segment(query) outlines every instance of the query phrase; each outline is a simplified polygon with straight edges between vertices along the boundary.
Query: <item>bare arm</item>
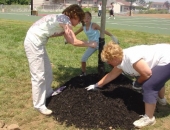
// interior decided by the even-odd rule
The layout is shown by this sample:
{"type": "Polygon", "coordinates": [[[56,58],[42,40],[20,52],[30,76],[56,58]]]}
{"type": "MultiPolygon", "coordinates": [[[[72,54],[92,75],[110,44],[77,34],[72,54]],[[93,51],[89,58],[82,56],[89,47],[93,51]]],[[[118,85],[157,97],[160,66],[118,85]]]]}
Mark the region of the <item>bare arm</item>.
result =
{"type": "Polygon", "coordinates": [[[83,27],[82,26],[75,32],[75,36],[76,35],[83,31],[83,27]]]}
{"type": "Polygon", "coordinates": [[[62,33],[55,33],[51,36],[49,37],[54,37],[63,36],[64,34],[64,32],[60,32],[62,33]]]}
{"type": "Polygon", "coordinates": [[[122,72],[122,70],[117,68],[118,67],[114,67],[111,72],[110,72],[103,77],[97,84],[98,87],[100,88],[104,86],[106,84],[118,77],[122,72]]]}
{"type": "MultiPolygon", "coordinates": [[[[118,39],[109,32],[105,30],[105,34],[111,37],[112,41],[113,41],[118,44],[119,44],[119,43],[118,39]]],[[[101,28],[98,24],[94,23],[93,28],[100,31],[101,28]]]]}
{"type": "Polygon", "coordinates": [[[85,42],[77,39],[73,31],[71,26],[70,25],[60,24],[63,28],[64,28],[65,32],[64,36],[67,42],[75,46],[84,47],[91,47],[96,48],[97,47],[97,43],[92,41],[88,43],[89,42],[85,42]]]}
{"type": "Polygon", "coordinates": [[[133,68],[140,74],[140,76],[137,80],[138,83],[142,83],[148,79],[149,79],[152,74],[152,72],[150,68],[146,62],[144,61],[146,60],[141,59],[140,60],[133,64],[133,68]]]}

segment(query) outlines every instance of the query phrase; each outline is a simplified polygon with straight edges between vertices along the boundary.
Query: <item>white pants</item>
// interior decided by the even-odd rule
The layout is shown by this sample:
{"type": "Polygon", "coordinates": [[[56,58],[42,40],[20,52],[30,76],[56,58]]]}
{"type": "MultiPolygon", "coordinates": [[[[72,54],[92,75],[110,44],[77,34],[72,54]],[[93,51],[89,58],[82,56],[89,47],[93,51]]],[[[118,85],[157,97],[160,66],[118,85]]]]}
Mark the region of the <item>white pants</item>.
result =
{"type": "Polygon", "coordinates": [[[50,96],[52,94],[53,90],[51,87],[52,81],[52,70],[50,62],[46,51],[45,46],[36,46],[32,43],[27,40],[25,40],[24,44],[26,55],[28,59],[30,71],[31,76],[32,88],[32,92],[33,102],[34,108],[39,109],[46,109],[46,98],[50,96]]]}

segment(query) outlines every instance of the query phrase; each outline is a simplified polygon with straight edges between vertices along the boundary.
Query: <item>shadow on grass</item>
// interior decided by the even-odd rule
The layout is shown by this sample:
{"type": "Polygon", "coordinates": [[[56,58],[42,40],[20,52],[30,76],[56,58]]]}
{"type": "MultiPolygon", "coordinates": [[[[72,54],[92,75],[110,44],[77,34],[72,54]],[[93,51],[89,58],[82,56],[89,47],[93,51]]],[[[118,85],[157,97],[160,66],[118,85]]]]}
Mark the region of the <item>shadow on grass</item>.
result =
{"type": "MultiPolygon", "coordinates": [[[[62,82],[64,85],[64,81],[65,82],[69,80],[74,77],[79,76],[81,73],[81,68],[66,67],[62,65],[56,65],[56,66],[58,70],[56,71],[54,67],[53,71],[54,79],[52,80],[62,82]],[[58,71],[59,70],[61,71],[58,71]]],[[[98,72],[98,66],[94,67],[88,66],[86,68],[87,72],[87,76],[89,74],[97,74],[98,72]]],[[[109,65],[105,64],[105,71],[109,72],[111,69],[111,67],[109,65]]]]}
{"type": "Polygon", "coordinates": [[[157,103],[156,112],[155,110],[155,115],[157,118],[161,118],[166,117],[170,115],[170,104],[168,104],[164,106],[161,105],[157,103]]]}

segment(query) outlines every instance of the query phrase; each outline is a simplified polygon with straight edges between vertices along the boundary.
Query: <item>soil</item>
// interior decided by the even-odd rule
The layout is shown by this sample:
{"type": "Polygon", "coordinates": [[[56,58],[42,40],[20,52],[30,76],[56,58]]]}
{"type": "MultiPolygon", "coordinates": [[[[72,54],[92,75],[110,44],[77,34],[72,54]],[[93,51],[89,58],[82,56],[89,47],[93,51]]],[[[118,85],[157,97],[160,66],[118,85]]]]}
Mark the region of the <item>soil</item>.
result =
{"type": "Polygon", "coordinates": [[[170,19],[170,14],[133,14],[133,16],[141,16],[148,17],[161,18],[165,18],[170,19]]]}
{"type": "Polygon", "coordinates": [[[98,129],[98,128],[106,130],[115,129],[119,129],[130,130],[134,129],[133,122],[138,119],[139,119],[139,115],[144,115],[144,104],[142,100],[142,94],[135,91],[131,89],[132,81],[123,75],[121,75],[117,78],[111,82],[107,84],[104,88],[96,91],[88,91],[84,88],[89,85],[94,84],[100,80],[98,74],[89,74],[89,75],[81,77],[78,76],[71,79],[63,85],[67,86],[60,94],[53,97],[47,100],[47,105],[49,109],[53,110],[53,116],[56,120],[62,124],[66,124],[66,126],[74,126],[80,129],[98,129]]]}

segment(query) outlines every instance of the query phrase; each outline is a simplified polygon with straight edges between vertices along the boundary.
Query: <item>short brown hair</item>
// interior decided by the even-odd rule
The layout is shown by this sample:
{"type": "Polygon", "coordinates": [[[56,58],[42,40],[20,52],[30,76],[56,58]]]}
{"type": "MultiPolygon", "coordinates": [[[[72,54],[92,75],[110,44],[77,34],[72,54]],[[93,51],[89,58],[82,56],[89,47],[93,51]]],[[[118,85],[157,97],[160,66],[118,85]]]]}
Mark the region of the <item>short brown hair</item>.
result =
{"type": "Polygon", "coordinates": [[[113,60],[114,57],[121,59],[123,58],[123,49],[117,44],[112,41],[109,42],[109,43],[105,45],[103,49],[101,54],[101,58],[103,62],[106,62],[110,60],[113,60]]]}
{"type": "Polygon", "coordinates": [[[79,5],[75,4],[71,5],[65,9],[63,10],[62,14],[63,14],[67,15],[71,20],[72,18],[75,19],[79,18],[80,21],[83,21],[85,16],[85,14],[81,7],[79,5]]]}

